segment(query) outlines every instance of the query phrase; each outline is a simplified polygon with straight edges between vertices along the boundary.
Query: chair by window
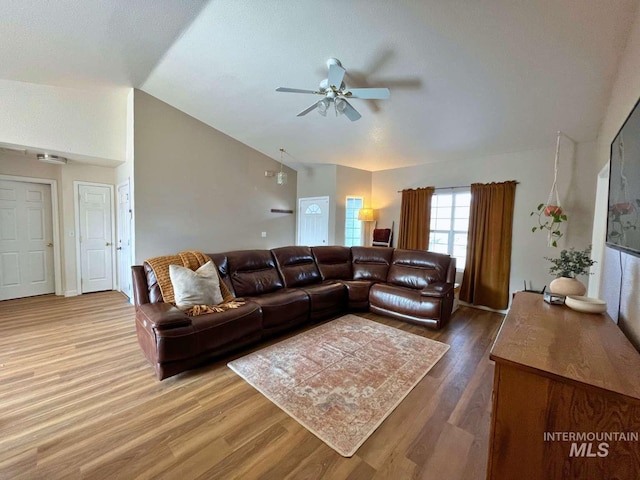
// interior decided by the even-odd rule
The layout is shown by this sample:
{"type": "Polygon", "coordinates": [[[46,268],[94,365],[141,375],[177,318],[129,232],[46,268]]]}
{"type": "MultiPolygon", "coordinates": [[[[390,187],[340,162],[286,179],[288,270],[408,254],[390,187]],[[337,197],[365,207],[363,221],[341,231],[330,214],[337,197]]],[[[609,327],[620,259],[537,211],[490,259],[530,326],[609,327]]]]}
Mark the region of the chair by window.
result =
{"type": "Polygon", "coordinates": [[[377,221],[374,226],[373,233],[372,246],[383,246],[390,247],[392,242],[394,222],[392,222],[391,228],[377,228],[377,221]]]}

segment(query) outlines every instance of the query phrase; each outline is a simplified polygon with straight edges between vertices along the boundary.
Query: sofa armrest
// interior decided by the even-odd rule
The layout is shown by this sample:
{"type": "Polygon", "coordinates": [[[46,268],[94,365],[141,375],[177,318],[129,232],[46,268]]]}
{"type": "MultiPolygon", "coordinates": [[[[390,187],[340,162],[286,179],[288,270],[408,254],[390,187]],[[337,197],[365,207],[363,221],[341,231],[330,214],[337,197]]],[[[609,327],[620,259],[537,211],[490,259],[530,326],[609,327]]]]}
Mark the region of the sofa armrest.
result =
{"type": "Polygon", "coordinates": [[[149,303],[140,305],[137,312],[146,327],[147,323],[154,329],[170,329],[179,327],[190,326],[192,323],[191,318],[176,307],[170,304],[161,302],[157,303],[149,303]]]}
{"type": "Polygon", "coordinates": [[[420,291],[421,296],[442,298],[448,295],[453,292],[454,287],[454,283],[435,282],[430,284],[426,287],[420,291]]]}

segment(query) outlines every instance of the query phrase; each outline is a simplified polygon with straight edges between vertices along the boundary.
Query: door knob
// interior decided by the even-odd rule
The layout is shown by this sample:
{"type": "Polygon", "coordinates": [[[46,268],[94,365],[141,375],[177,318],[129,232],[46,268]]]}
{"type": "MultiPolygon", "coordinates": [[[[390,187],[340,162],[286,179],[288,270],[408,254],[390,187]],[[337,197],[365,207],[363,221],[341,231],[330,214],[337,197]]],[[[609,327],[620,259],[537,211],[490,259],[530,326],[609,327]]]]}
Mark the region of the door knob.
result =
{"type": "Polygon", "coordinates": [[[52,247],[53,245],[53,243],[49,242],[47,245],[47,247],[52,247]]]}
{"type": "Polygon", "coordinates": [[[105,246],[111,246],[112,244],[110,242],[106,242],[105,246]]]}

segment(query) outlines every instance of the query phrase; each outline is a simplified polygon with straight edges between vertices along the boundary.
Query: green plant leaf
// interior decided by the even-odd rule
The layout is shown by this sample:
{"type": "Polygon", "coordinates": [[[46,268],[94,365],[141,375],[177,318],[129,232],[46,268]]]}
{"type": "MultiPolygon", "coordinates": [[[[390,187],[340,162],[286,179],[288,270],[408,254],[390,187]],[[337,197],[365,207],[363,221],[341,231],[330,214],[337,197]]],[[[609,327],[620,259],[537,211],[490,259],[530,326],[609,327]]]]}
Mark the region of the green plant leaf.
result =
{"type": "Polygon", "coordinates": [[[567,215],[564,214],[560,216],[561,220],[566,221],[567,221],[567,215]]]}
{"type": "Polygon", "coordinates": [[[532,227],[531,231],[534,232],[537,230],[537,227],[533,226],[535,227],[532,227]]]}
{"type": "Polygon", "coordinates": [[[538,211],[542,210],[542,209],[544,206],[544,204],[542,203],[538,205],[537,209],[538,211]]]}
{"type": "Polygon", "coordinates": [[[557,247],[557,242],[554,240],[552,243],[553,248],[554,247],[557,247]]]}

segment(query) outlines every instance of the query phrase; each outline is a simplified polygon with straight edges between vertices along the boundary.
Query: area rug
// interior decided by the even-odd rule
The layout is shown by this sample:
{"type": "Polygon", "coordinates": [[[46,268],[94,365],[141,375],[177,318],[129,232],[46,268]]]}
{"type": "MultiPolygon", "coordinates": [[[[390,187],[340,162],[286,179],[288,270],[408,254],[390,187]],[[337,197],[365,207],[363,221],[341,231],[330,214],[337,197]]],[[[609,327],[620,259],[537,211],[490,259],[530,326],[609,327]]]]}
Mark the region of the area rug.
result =
{"type": "Polygon", "coordinates": [[[365,441],[449,349],[448,345],[352,315],[347,315],[230,362],[228,366],[256,389],[342,456],[351,457],[365,441]]]}

